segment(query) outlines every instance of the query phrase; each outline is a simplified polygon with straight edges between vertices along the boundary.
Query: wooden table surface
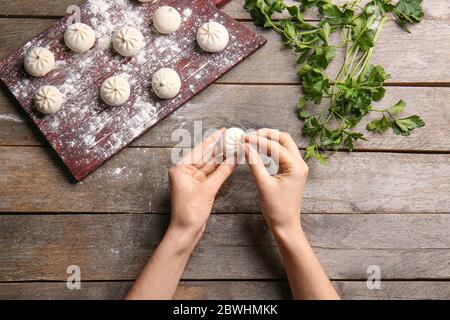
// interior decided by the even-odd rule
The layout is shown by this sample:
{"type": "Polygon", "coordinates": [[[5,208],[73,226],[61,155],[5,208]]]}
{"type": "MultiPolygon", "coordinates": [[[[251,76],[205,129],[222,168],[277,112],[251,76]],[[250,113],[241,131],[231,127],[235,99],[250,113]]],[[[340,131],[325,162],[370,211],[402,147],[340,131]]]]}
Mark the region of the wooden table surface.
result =
{"type": "MultiPolygon", "coordinates": [[[[291,133],[302,149],[308,144],[300,134],[301,122],[295,118],[295,104],[300,92],[295,76],[295,54],[283,48],[276,33],[262,31],[254,27],[240,0],[234,0],[223,8],[227,13],[270,39],[266,46],[148,133],[80,184],[74,184],[60,162],[4,88],[0,92],[0,298],[113,298],[121,298],[140,271],[160,239],[168,221],[169,201],[167,170],[171,166],[170,154],[175,142],[170,139],[173,130],[181,127],[194,132],[194,121],[203,121],[203,128],[228,126],[245,123],[260,127],[272,127],[291,133]],[[82,290],[66,289],[67,269],[69,265],[81,266],[82,290]]],[[[371,298],[450,299],[450,8],[446,0],[425,0],[426,15],[422,23],[412,28],[412,34],[405,33],[392,21],[387,24],[375,53],[374,61],[383,65],[392,75],[383,104],[389,104],[403,97],[409,104],[408,113],[418,113],[428,124],[405,139],[397,136],[368,134],[369,141],[359,144],[355,153],[338,152],[325,167],[312,161],[304,202],[303,224],[317,254],[341,295],[349,299],[371,298]],[[367,269],[371,264],[381,267],[381,290],[369,290],[366,285],[367,269]]],[[[276,299],[290,297],[278,250],[258,210],[255,186],[247,168],[243,166],[236,171],[219,196],[204,237],[195,251],[184,274],[176,298],[276,299]]],[[[68,5],[83,2],[79,0],[0,0],[0,59],[54,23],[64,13],[68,5]]]]}

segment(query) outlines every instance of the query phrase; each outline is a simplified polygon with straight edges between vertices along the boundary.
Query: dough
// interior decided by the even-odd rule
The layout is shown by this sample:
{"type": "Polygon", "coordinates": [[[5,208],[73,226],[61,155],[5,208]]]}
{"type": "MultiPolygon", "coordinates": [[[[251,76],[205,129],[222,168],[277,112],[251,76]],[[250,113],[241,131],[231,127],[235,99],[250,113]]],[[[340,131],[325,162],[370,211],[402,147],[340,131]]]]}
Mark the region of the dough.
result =
{"type": "Polygon", "coordinates": [[[130,86],[128,82],[125,78],[118,76],[113,76],[104,81],[102,85],[100,90],[100,94],[105,103],[111,106],[119,106],[127,102],[130,96],[130,86]]]}
{"type": "Polygon", "coordinates": [[[49,50],[45,48],[41,47],[35,47],[27,54],[24,60],[24,66],[26,71],[31,75],[35,77],[42,77],[49,73],[50,71],[54,69],[55,65],[55,59],[53,53],[49,50]]]}
{"type": "Polygon", "coordinates": [[[61,92],[57,88],[53,86],[44,86],[39,88],[36,94],[34,101],[36,109],[43,114],[48,115],[54,114],[60,110],[63,100],[61,92]]]}
{"type": "Polygon", "coordinates": [[[141,32],[133,27],[125,26],[119,30],[114,34],[112,39],[113,45],[117,52],[123,56],[128,57],[134,56],[139,53],[141,49],[145,46],[144,38],[141,32]]]}
{"type": "Polygon", "coordinates": [[[229,34],[226,28],[222,25],[216,22],[210,22],[203,24],[200,28],[197,33],[197,41],[200,47],[207,52],[215,53],[224,50],[228,44],[229,40],[229,34]]]}
{"type": "Polygon", "coordinates": [[[158,8],[154,14],[153,19],[153,23],[156,30],[162,34],[168,34],[176,32],[180,28],[181,24],[181,16],[179,12],[175,8],[168,6],[163,6],[158,8]]]}
{"type": "Polygon", "coordinates": [[[221,148],[225,158],[233,157],[233,156],[237,155],[240,149],[240,147],[243,143],[242,138],[245,134],[245,133],[242,129],[238,128],[230,128],[226,130],[221,139],[221,148]]]}
{"type": "Polygon", "coordinates": [[[96,37],[93,29],[89,26],[85,24],[81,23],[76,23],[67,27],[64,37],[65,42],[66,46],[74,51],[79,53],[83,53],[91,49],[94,45],[96,37]]]}
{"type": "Polygon", "coordinates": [[[167,68],[162,68],[156,72],[153,76],[152,81],[152,87],[155,94],[159,97],[163,99],[169,99],[173,98],[178,95],[181,88],[181,80],[178,74],[175,70],[167,68]]]}

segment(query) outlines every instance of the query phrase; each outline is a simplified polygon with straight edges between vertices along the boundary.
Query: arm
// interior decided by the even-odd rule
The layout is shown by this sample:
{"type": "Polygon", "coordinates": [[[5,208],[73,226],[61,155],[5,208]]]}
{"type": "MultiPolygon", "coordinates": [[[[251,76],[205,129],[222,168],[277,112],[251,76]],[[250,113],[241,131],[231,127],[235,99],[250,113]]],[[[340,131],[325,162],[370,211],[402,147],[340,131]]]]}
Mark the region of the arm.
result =
{"type": "Polygon", "coordinates": [[[244,147],[247,160],[254,175],[260,195],[261,209],[272,233],[273,233],[280,250],[294,299],[339,299],[339,296],[325,273],[313,251],[301,227],[301,206],[304,187],[308,173],[308,168],[292,138],[288,134],[268,129],[263,129],[244,137],[245,143],[244,147]],[[269,175],[258,152],[253,146],[266,152],[279,163],[279,173],[273,177],[269,175]]]}
{"type": "Polygon", "coordinates": [[[223,183],[231,174],[235,166],[235,163],[224,163],[220,164],[215,160],[215,147],[224,130],[219,130],[194,149],[177,165],[169,171],[171,194],[171,205],[172,211],[170,224],[166,233],[144,269],[127,295],[126,299],[171,299],[174,295],[179,282],[188,260],[191,254],[202,235],[211,212],[215,197],[223,183]]]}

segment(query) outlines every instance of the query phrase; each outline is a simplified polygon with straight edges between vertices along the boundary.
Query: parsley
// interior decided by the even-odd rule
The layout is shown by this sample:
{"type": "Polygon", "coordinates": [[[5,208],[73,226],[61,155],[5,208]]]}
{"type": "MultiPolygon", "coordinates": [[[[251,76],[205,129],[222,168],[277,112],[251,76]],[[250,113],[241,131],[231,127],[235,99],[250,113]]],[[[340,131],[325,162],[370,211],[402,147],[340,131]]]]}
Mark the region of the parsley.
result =
{"type": "Polygon", "coordinates": [[[282,0],[245,0],[245,7],[258,26],[272,29],[281,35],[284,44],[294,49],[298,54],[298,76],[302,84],[303,95],[298,101],[298,117],[305,122],[301,133],[310,139],[310,144],[306,149],[306,159],[314,158],[324,163],[330,154],[342,148],[352,151],[357,140],[366,140],[363,134],[352,129],[368,114],[374,112],[381,113],[381,118],[369,123],[366,128],[370,132],[385,133],[390,127],[396,135],[409,136],[414,129],[425,126],[422,119],[415,115],[405,118],[395,118],[406,108],[406,103],[402,100],[389,108],[382,110],[372,109],[373,102],[381,100],[385,94],[384,83],[391,77],[381,66],[371,64],[372,57],[375,45],[389,16],[392,15],[403,29],[409,32],[407,25],[420,22],[424,14],[421,5],[423,0],[400,0],[394,5],[391,0],[373,0],[362,6],[359,0],[351,0],[337,5],[330,0],[297,0],[298,5],[288,5],[282,0]],[[339,73],[331,79],[325,70],[335,58],[335,53],[338,48],[344,49],[344,57],[339,73]],[[317,9],[321,18],[319,24],[312,24],[304,20],[304,12],[313,8],[317,9]],[[286,11],[290,14],[288,19],[274,20],[272,15],[286,11]],[[333,32],[342,36],[342,41],[336,44],[329,41],[333,32]]]}

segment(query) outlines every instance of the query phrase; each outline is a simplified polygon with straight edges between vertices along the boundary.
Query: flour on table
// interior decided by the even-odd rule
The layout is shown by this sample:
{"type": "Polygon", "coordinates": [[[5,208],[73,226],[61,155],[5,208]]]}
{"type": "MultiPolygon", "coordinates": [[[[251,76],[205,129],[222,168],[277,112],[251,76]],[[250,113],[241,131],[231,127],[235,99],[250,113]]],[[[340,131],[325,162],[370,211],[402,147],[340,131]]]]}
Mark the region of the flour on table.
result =
{"type": "Polygon", "coordinates": [[[0,115],[0,121],[4,121],[15,122],[19,123],[24,122],[24,120],[15,115],[11,114],[3,114],[5,115],[0,115]]]}

